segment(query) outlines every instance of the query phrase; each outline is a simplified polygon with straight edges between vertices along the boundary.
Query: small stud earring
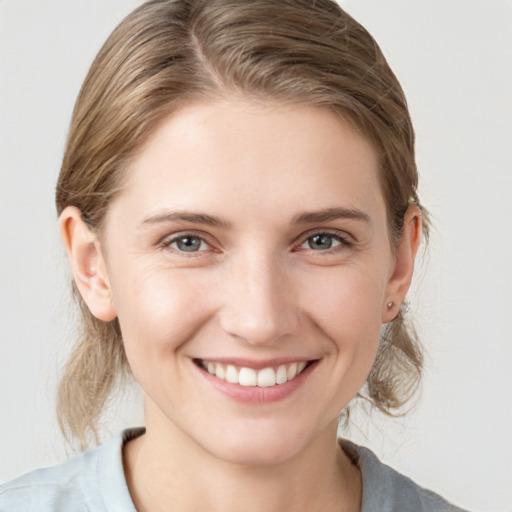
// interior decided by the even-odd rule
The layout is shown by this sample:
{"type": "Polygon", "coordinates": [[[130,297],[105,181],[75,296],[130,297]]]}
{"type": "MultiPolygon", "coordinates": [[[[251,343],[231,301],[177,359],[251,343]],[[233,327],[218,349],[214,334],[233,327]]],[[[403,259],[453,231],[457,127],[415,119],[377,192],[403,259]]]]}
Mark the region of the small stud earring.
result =
{"type": "Polygon", "coordinates": [[[391,301],[387,303],[387,308],[390,309],[394,306],[394,302],[391,301]]]}

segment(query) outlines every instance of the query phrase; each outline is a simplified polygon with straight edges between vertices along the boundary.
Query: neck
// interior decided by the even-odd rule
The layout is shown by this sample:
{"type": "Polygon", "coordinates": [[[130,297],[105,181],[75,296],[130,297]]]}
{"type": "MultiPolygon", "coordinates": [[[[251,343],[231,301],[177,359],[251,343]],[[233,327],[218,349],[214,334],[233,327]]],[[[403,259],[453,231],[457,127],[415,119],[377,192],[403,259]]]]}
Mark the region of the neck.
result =
{"type": "Polygon", "coordinates": [[[215,512],[227,512],[243,510],[248,512],[293,510],[297,512],[316,510],[329,511],[359,511],[361,504],[361,474],[336,443],[336,421],[298,453],[286,461],[274,464],[256,465],[237,464],[222,460],[196,446],[179,431],[171,433],[147,425],[146,434],[128,443],[125,448],[125,470],[127,481],[135,506],[139,512],[169,512],[176,509],[185,512],[204,510],[215,512]]]}

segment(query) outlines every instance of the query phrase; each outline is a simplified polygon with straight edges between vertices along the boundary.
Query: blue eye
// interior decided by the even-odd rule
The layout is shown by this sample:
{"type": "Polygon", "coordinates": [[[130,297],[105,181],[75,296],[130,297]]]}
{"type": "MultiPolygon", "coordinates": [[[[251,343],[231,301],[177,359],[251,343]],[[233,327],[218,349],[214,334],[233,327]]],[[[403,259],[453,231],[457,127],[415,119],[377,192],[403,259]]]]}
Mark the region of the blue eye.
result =
{"type": "Polygon", "coordinates": [[[316,251],[320,251],[332,249],[334,247],[342,245],[344,242],[342,238],[336,235],[327,233],[318,233],[306,239],[306,241],[302,244],[301,248],[311,249],[316,251]]]}
{"type": "Polygon", "coordinates": [[[168,246],[183,252],[196,252],[206,250],[208,246],[205,241],[201,238],[197,236],[189,235],[184,235],[177,238],[172,241],[168,246]]]}

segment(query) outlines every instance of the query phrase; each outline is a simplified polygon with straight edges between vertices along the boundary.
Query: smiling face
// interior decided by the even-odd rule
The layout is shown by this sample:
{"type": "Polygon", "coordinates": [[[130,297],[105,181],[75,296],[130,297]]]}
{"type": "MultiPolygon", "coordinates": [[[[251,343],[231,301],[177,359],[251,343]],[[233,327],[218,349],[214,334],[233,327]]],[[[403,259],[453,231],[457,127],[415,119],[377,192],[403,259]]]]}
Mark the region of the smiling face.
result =
{"type": "Polygon", "coordinates": [[[400,268],[389,240],[384,199],[379,185],[377,156],[370,144],[329,110],[302,105],[288,106],[235,101],[189,105],[170,116],[161,124],[130,165],[126,187],[110,207],[97,253],[90,251],[87,257],[98,259],[90,266],[92,274],[105,272],[102,292],[82,290],[82,295],[95,315],[106,320],[118,315],[129,365],[146,395],[147,433],[171,433],[183,443],[225,460],[255,464],[285,461],[322,436],[333,437],[338,414],[357,393],[367,376],[377,352],[381,325],[397,314],[386,307],[389,302],[401,303],[413,268],[400,268]]]}

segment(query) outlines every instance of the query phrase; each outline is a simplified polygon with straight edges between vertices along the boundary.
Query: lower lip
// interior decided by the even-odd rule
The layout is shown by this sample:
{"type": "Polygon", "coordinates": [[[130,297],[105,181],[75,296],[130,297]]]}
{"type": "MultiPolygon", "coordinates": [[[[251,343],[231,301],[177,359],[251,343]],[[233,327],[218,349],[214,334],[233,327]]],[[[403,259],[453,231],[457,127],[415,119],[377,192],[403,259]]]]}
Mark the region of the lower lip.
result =
{"type": "Polygon", "coordinates": [[[259,404],[276,402],[282,400],[291,394],[303,385],[318,365],[318,361],[313,361],[297,376],[293,379],[285,383],[267,387],[249,386],[242,386],[238,384],[233,384],[217,378],[195,364],[194,365],[197,370],[206,381],[210,385],[219,391],[238,402],[250,404],[259,404]]]}

